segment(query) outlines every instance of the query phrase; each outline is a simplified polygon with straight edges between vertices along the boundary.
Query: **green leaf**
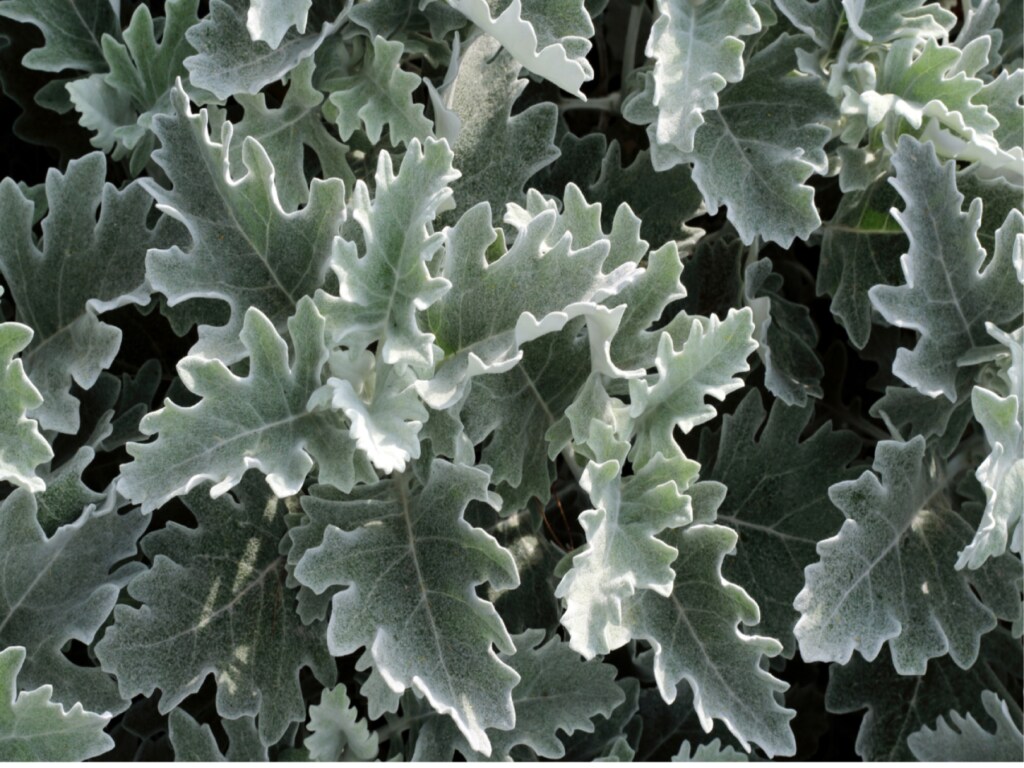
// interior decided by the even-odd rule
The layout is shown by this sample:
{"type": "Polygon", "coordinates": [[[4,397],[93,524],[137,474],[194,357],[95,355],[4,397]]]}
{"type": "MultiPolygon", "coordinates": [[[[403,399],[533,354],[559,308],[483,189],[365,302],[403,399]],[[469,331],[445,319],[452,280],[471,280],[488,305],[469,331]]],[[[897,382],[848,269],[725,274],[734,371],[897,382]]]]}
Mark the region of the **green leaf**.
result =
{"type": "Polygon", "coordinates": [[[45,685],[34,690],[18,692],[18,677],[26,657],[25,647],[13,646],[0,652],[0,683],[3,689],[3,700],[0,704],[0,759],[9,762],[35,761],[48,762],[83,761],[103,754],[113,748],[115,742],[102,731],[111,718],[111,714],[97,714],[87,711],[77,702],[68,709],[51,700],[52,686],[45,685]]]}
{"type": "Polygon", "coordinates": [[[952,506],[946,491],[945,469],[933,455],[925,454],[925,440],[919,436],[908,442],[883,441],[877,444],[872,472],[866,471],[856,480],[836,483],[828,493],[847,518],[837,535],[818,544],[819,562],[806,568],[806,585],[793,602],[801,617],[794,630],[804,660],[848,662],[856,649],[869,661],[875,659],[884,643],[889,644],[897,672],[908,675],[923,675],[929,660],[949,653],[955,663],[965,669],[976,661],[981,636],[997,626],[994,612],[977,598],[972,586],[983,591],[992,579],[1000,583],[1000,601],[1020,602],[1010,563],[1003,561],[990,564],[1001,574],[953,570],[956,554],[970,539],[973,528],[952,506]]]}
{"type": "Polygon", "coordinates": [[[299,683],[300,669],[309,666],[320,683],[333,684],[337,672],[323,645],[323,623],[303,627],[295,609],[295,593],[285,588],[285,557],[279,553],[279,544],[287,531],[283,506],[255,479],[249,479],[236,488],[237,498],[212,499],[202,490],[195,490],[185,501],[198,523],[194,529],[173,523],[144,537],[142,546],[153,567],[132,579],[127,592],[140,606],[120,605],[114,611],[114,622],[95,649],[103,668],[115,674],[124,696],[149,695],[159,687],[161,713],[173,711],[183,699],[199,690],[208,675],[213,674],[217,680],[216,707],[220,716],[230,719],[258,715],[259,738],[268,745],[278,741],[292,722],[304,720],[306,712],[299,683]]]}
{"type": "Polygon", "coordinates": [[[969,712],[964,717],[954,710],[948,714],[949,723],[941,715],[934,728],[924,727],[908,736],[908,746],[918,760],[927,762],[952,761],[1016,762],[1024,755],[1024,737],[1017,717],[1011,715],[1008,704],[991,691],[984,691],[981,695],[982,705],[991,719],[995,721],[996,729],[994,733],[982,727],[969,712]]]}
{"type": "Polygon", "coordinates": [[[130,303],[146,304],[152,292],[146,280],[144,260],[147,249],[167,246],[181,230],[163,217],[152,230],[147,225],[153,202],[137,182],[121,190],[104,183],[106,160],[98,151],[71,162],[64,175],[52,168],[47,174],[46,193],[49,209],[42,223],[42,239],[37,242],[32,230],[34,206],[9,178],[0,182],[0,227],[6,235],[0,242],[0,267],[17,309],[15,318],[35,331],[32,340],[21,355],[25,371],[42,395],[43,403],[30,414],[45,428],[74,435],[79,429],[78,400],[70,394],[72,381],[84,389],[92,387],[101,372],[113,362],[121,343],[121,330],[101,322],[96,315],[130,303]]]}
{"type": "Polygon", "coordinates": [[[358,712],[351,706],[344,684],[339,684],[334,688],[323,692],[318,704],[310,706],[307,728],[311,734],[303,741],[312,760],[334,762],[343,759],[347,761],[370,761],[378,756],[378,735],[369,731],[366,720],[358,720],[358,712]]]}
{"type": "Polygon", "coordinates": [[[309,190],[309,202],[300,212],[288,213],[280,206],[275,185],[275,169],[265,149],[251,137],[243,142],[242,159],[248,173],[240,179],[232,179],[228,161],[232,135],[231,123],[225,123],[219,145],[209,136],[207,110],[192,113],[186,94],[179,86],[172,94],[174,113],[157,117],[153,127],[163,146],[153,158],[165,170],[173,188],[167,189],[148,177],[142,182],[164,212],[186,225],[193,241],[187,251],[178,246],[150,251],[146,259],[147,276],[154,288],[167,296],[172,307],[192,297],[226,301],[232,313],[226,326],[200,326],[198,340],[191,352],[233,363],[245,354],[239,338],[244,313],[251,307],[259,309],[280,331],[301,297],[311,294],[325,282],[330,256],[330,246],[344,219],[344,189],[339,179],[313,180],[309,190]]]}
{"type": "Polygon", "coordinates": [[[251,38],[248,26],[249,0],[211,0],[209,13],[200,23],[189,30],[186,37],[197,53],[184,60],[192,85],[210,91],[221,101],[238,93],[256,94],[265,86],[282,78],[303,60],[313,55],[326,39],[340,27],[351,1],[341,10],[341,0],[328,0],[316,3],[309,15],[306,33],[288,30],[277,46],[272,47],[265,42],[251,38]]]}
{"type": "Polygon", "coordinates": [[[688,741],[684,740],[677,754],[672,758],[672,762],[745,762],[749,759],[747,755],[736,750],[729,746],[723,746],[717,738],[709,743],[691,746],[688,741]]]}
{"type": "Polygon", "coordinates": [[[692,519],[690,500],[684,493],[699,471],[699,465],[680,456],[668,458],[658,454],[631,476],[623,478],[622,471],[630,443],[616,438],[612,427],[594,418],[589,424],[590,440],[588,445],[595,457],[584,470],[579,484],[589,495],[593,507],[580,514],[579,521],[587,536],[587,545],[572,557],[572,566],[559,583],[554,595],[565,600],[565,611],[560,622],[570,632],[570,647],[587,658],[606,653],[625,644],[631,638],[630,627],[623,624],[623,606],[634,595],[643,590],[652,590],[665,597],[671,595],[676,576],[671,566],[680,552],[656,537],[665,529],[687,525],[692,519]]]}
{"type": "Polygon", "coordinates": [[[635,468],[640,468],[658,453],[668,458],[682,454],[671,433],[678,426],[686,435],[695,427],[713,419],[716,414],[715,408],[704,401],[708,395],[722,401],[728,394],[743,386],[736,374],[749,370],[747,358],[757,346],[752,337],[754,329],[751,310],[731,310],[723,322],[714,316],[707,320],[695,318],[688,335],[680,350],[676,351],[669,333],[662,333],[655,362],[657,374],[629,382],[634,441],[629,457],[635,468]]]}
{"type": "Polygon", "coordinates": [[[328,356],[324,343],[324,320],[308,298],[300,302],[296,315],[287,322],[295,353],[289,364],[288,346],[259,309],[249,309],[240,337],[251,358],[248,376],[236,377],[222,362],[198,356],[185,357],[178,366],[183,383],[202,400],[192,407],[181,407],[168,400],[164,408],[147,414],[139,427],[145,435],[157,434],[157,440],[145,444],[129,443],[128,452],[135,460],[122,467],[118,490],[148,513],[205,481],[213,480],[210,497],[217,498],[238,484],[247,470],[256,467],[266,476],[266,482],[279,499],[298,493],[316,458],[321,482],[332,482],[345,490],[373,475],[346,432],[342,418],[331,410],[307,410],[307,403],[321,384],[321,373],[328,356]]]}
{"type": "Polygon", "coordinates": [[[1021,338],[1024,333],[1020,329],[1012,336],[990,326],[990,333],[1009,349],[1009,394],[1005,397],[985,387],[974,386],[970,402],[976,419],[983,429],[991,451],[975,473],[985,491],[986,505],[981,522],[973,540],[959,555],[956,568],[978,568],[989,558],[1004,554],[1008,544],[1013,551],[1020,553],[1024,534],[1021,517],[1024,506],[1024,413],[1022,409],[1024,374],[1024,349],[1021,338]]]}
{"type": "Polygon", "coordinates": [[[838,115],[835,105],[818,79],[794,73],[796,49],[807,41],[804,37],[783,35],[757,53],[748,63],[748,75],[722,91],[717,111],[704,113],[705,123],[695,132],[693,152],[684,158],[694,163],[693,179],[704,196],[709,213],[714,214],[722,204],[727,205],[729,218],[746,244],[758,236],[788,248],[795,238],[807,239],[820,223],[812,188],[805,183],[813,173],[824,174],[828,165],[824,147],[831,134],[826,124],[838,115]]]}
{"type": "Polygon", "coordinates": [[[299,34],[306,32],[307,18],[313,0],[250,0],[247,18],[247,28],[253,40],[266,42],[271,48],[277,48],[290,27],[294,26],[299,34]]]}
{"type": "Polygon", "coordinates": [[[977,238],[983,209],[980,198],[976,198],[965,215],[961,209],[964,196],[957,191],[954,162],[939,163],[934,147],[903,136],[892,160],[897,172],[893,185],[906,202],[905,210],[892,212],[910,239],[909,251],[900,259],[907,285],[873,287],[869,292],[872,303],[889,323],[918,331],[920,336],[914,349],[898,350],[892,372],[924,394],[933,397],[941,395],[956,402],[961,358],[989,342],[986,323],[1004,327],[1022,316],[1021,291],[1011,258],[1024,239],[1024,218],[1019,210],[1012,211],[996,235],[995,249],[988,259],[977,238]]]}
{"type": "Polygon", "coordinates": [[[115,160],[131,154],[131,172],[136,175],[144,167],[155,145],[155,139],[150,131],[154,116],[170,110],[170,93],[176,79],[185,75],[184,58],[195,51],[185,39],[185,32],[197,21],[198,0],[172,0],[166,3],[159,44],[149,8],[143,4],[138,7],[123,34],[124,44],[107,34],[102,40],[103,52],[109,71],[69,83],[67,89],[76,110],[81,114],[80,124],[97,134],[91,139],[92,145],[112,154],[115,160]]]}
{"type": "Polygon", "coordinates": [[[515,58],[520,65],[574,95],[582,97],[581,87],[584,82],[593,78],[594,72],[586,57],[591,46],[588,39],[595,31],[581,0],[447,0],[450,5],[459,11],[492,37],[515,58]]]}
{"type": "Polygon", "coordinates": [[[806,405],[809,398],[821,398],[823,394],[821,384],[824,368],[815,351],[818,339],[818,334],[807,307],[782,296],[783,277],[772,271],[772,262],[768,259],[761,259],[746,266],[744,277],[744,295],[746,303],[753,311],[755,323],[755,339],[758,343],[757,351],[765,368],[765,385],[769,391],[785,404],[802,407],[806,405]]]}
{"type": "Polygon", "coordinates": [[[507,514],[524,509],[532,498],[548,500],[555,467],[549,459],[549,432],[572,402],[591,371],[590,348],[580,320],[575,320],[557,333],[548,334],[525,345],[521,362],[507,372],[476,377],[458,412],[467,436],[473,445],[481,445],[481,461],[493,468],[491,482],[504,501],[502,511],[507,514]]]}
{"type": "MultiPolygon", "coordinates": [[[[911,761],[915,758],[908,744],[908,736],[954,710],[982,716],[981,695],[986,689],[996,692],[1004,701],[1014,702],[1013,686],[1007,687],[1006,682],[1019,673],[1021,645],[1002,629],[984,636],[978,661],[968,670],[961,669],[947,657],[932,660],[924,676],[906,676],[898,674],[885,653],[872,664],[855,657],[846,665],[832,664],[825,704],[830,713],[844,714],[866,709],[856,741],[856,752],[866,761],[911,761]]],[[[1011,703],[1019,719],[1020,708],[1011,703]]]]}
{"type": "Polygon", "coordinates": [[[430,368],[434,363],[433,334],[421,330],[416,314],[438,300],[450,288],[447,279],[432,276],[427,264],[441,245],[443,235],[432,232],[432,224],[438,213],[451,207],[451,183],[460,173],[452,167],[453,155],[446,142],[428,138],[422,147],[417,139],[411,140],[398,173],[394,173],[391,155],[382,150],[375,175],[376,188],[372,202],[366,183],[358,182],[353,194],[352,215],[361,228],[364,254],[359,257],[356,245],[341,238],[335,240],[331,266],[339,282],[338,297],[318,290],[316,302],[327,320],[328,334],[333,343],[359,350],[379,340],[381,359],[390,366],[399,364],[430,368]]]}
{"type": "Polygon", "coordinates": [[[518,79],[521,64],[493,38],[481,36],[463,48],[458,74],[447,93],[452,109],[459,119],[460,129],[452,147],[455,153],[454,165],[463,174],[454,188],[456,207],[447,220],[453,223],[461,214],[480,202],[490,202],[496,225],[500,220],[507,202],[524,203],[523,187],[531,177],[558,157],[559,151],[553,142],[557,118],[557,109],[554,104],[542,103],[532,105],[512,117],[512,108],[528,81],[518,79]]]}
{"type": "Polygon", "coordinates": [[[222,720],[222,725],[227,733],[230,741],[226,755],[223,754],[209,725],[197,723],[184,709],[176,708],[170,712],[168,719],[168,736],[174,751],[176,762],[206,762],[245,761],[266,762],[268,758],[267,749],[260,743],[254,719],[250,717],[243,717],[236,720],[222,720]]]}
{"type": "Polygon", "coordinates": [[[938,4],[924,0],[895,0],[891,2],[875,3],[868,0],[842,0],[843,9],[850,28],[859,39],[868,42],[884,42],[895,37],[924,38],[945,37],[956,22],[956,15],[938,4]]]}
{"type": "Polygon", "coordinates": [[[760,631],[783,642],[783,656],[792,657],[797,646],[792,631],[799,616],[791,603],[803,586],[804,568],[816,560],[815,545],[835,531],[843,518],[828,499],[829,485],[855,475],[848,466],[859,454],[860,442],[850,431],[832,431],[826,423],[805,440],[800,439],[813,415],[813,408],[794,408],[776,400],[767,419],[760,395],[752,390],[732,415],[725,415],[717,442],[707,430],[702,435],[700,458],[703,479],[721,482],[729,488],[716,517],[717,521],[735,529],[739,535],[737,556],[724,561],[723,576],[743,585],[762,609],[760,631]]]}
{"type": "Polygon", "coordinates": [[[740,81],[744,75],[742,36],[748,36],[761,31],[760,19],[750,0],[727,0],[715,3],[695,3],[690,0],[657,0],[658,17],[653,26],[645,52],[655,60],[653,72],[653,104],[657,109],[657,117],[649,132],[652,139],[681,161],[683,155],[694,151],[694,134],[704,122],[703,113],[716,110],[719,106],[718,95],[727,83],[740,81]]]}
{"type": "Polygon", "coordinates": [[[4,0],[0,5],[0,15],[17,21],[35,25],[42,33],[46,44],[28,52],[21,61],[25,67],[48,72],[58,72],[67,69],[101,72],[107,68],[101,49],[101,38],[105,33],[117,38],[120,32],[117,5],[109,0],[4,0]]]}
{"type": "Polygon", "coordinates": [[[562,214],[531,190],[527,210],[511,207],[507,220],[517,233],[509,249],[499,231],[491,227],[491,208],[483,202],[466,213],[445,235],[445,246],[439,273],[453,288],[428,310],[428,322],[446,356],[432,378],[419,385],[419,391],[430,406],[443,410],[462,398],[473,377],[507,372],[522,359],[522,346],[529,341],[562,329],[574,318],[586,316],[594,355],[593,365],[610,373],[615,369],[601,348],[616,314],[600,303],[644,274],[630,258],[606,272],[601,271],[611,252],[616,233],[609,236],[601,232],[598,207],[589,206],[576,186],[568,186],[562,214]]]}
{"type": "Polygon", "coordinates": [[[833,218],[825,224],[821,248],[821,259],[817,276],[817,293],[832,295],[831,312],[839,319],[856,348],[863,349],[869,338],[872,322],[872,308],[868,292],[874,285],[897,285],[900,277],[899,256],[907,251],[908,239],[890,211],[899,198],[888,178],[880,178],[863,190],[851,191],[843,195],[833,218]]]}
{"type": "Polygon", "coordinates": [[[704,730],[710,733],[714,718],[720,720],[749,752],[751,741],[756,743],[770,756],[795,754],[796,745],[789,723],[795,712],[779,705],[775,695],[788,687],[762,667],[766,659],[776,656],[783,648],[779,642],[767,637],[744,635],[737,626],[758,624],[759,608],[741,587],[726,581],[721,574],[722,560],[735,548],[737,534],[724,526],[695,525],[662,535],[666,543],[677,548],[681,553],[676,565],[676,580],[670,597],[648,590],[641,593],[622,611],[636,638],[647,640],[654,648],[654,674],[661,696],[670,704],[676,697],[678,684],[684,679],[693,687],[694,707],[704,730]]]}
{"type": "Polygon", "coordinates": [[[0,328],[0,480],[13,483],[35,493],[45,491],[45,481],[37,475],[36,467],[53,458],[53,452],[45,438],[40,434],[37,422],[27,417],[26,413],[39,407],[43,401],[41,394],[25,375],[21,360],[13,357],[30,343],[33,333],[27,326],[17,323],[1,323],[0,328]]]}
{"type": "Polygon", "coordinates": [[[0,511],[0,550],[3,560],[0,587],[0,646],[19,645],[27,648],[27,659],[19,680],[26,688],[52,684],[56,700],[68,704],[78,702],[91,711],[117,713],[127,708],[110,677],[96,667],[75,665],[61,650],[74,639],[89,645],[111,613],[122,588],[141,566],[137,563],[119,563],[136,555],[136,544],[148,521],[137,511],[119,515],[112,500],[99,508],[90,504],[71,524],[60,527],[47,538],[37,520],[37,506],[31,494],[18,489],[5,500],[0,511]]]}
{"type": "Polygon", "coordinates": [[[408,476],[397,475],[374,486],[361,487],[335,504],[336,520],[345,527],[327,526],[322,544],[304,553],[294,572],[299,582],[319,593],[335,585],[346,588],[334,595],[326,645],[333,655],[346,656],[365,646],[376,670],[391,691],[400,693],[410,687],[426,697],[437,712],[450,715],[472,748],[487,755],[492,751],[486,728],[510,729],[515,721],[511,692],[520,676],[494,654],[493,645],[508,654],[515,649],[493,606],[476,595],[475,586],[487,582],[498,589],[519,583],[512,557],[490,536],[461,519],[467,503],[475,499],[496,507],[501,501],[488,490],[489,473],[476,468],[435,459],[431,462],[428,481],[422,488],[410,487],[408,476]]]}
{"type": "Polygon", "coordinates": [[[275,187],[282,207],[289,213],[307,204],[310,194],[310,184],[307,179],[305,154],[307,149],[315,153],[320,165],[320,178],[341,178],[347,189],[354,189],[355,177],[346,159],[348,147],[340,142],[329,132],[321,118],[321,106],[325,96],[313,86],[314,63],[311,58],[299,63],[289,74],[288,90],[278,108],[267,108],[265,94],[236,94],[232,97],[245,109],[244,118],[234,126],[234,138],[229,147],[232,176],[244,176],[247,169],[244,163],[245,137],[253,137],[265,149],[274,167],[275,187]]]}
{"type": "MultiPolygon", "coordinates": [[[[585,662],[556,636],[544,643],[544,630],[531,629],[513,637],[517,652],[500,656],[521,678],[513,690],[512,699],[515,710],[515,727],[510,730],[491,730],[488,734],[492,743],[491,759],[510,759],[524,754],[535,760],[539,758],[556,759],[564,757],[565,748],[557,732],[570,735],[578,731],[593,733],[593,719],[599,716],[609,716],[625,698],[623,691],[614,681],[615,671],[611,665],[597,661],[585,662]]],[[[449,719],[434,717],[418,734],[413,760],[450,761],[456,749],[469,759],[479,759],[449,719]]]]}
{"type": "Polygon", "coordinates": [[[383,127],[389,126],[389,139],[392,146],[409,143],[413,138],[423,140],[433,134],[433,123],[424,116],[424,106],[413,101],[412,94],[420,85],[423,79],[416,74],[402,70],[400,61],[405,51],[402,43],[388,40],[378,36],[366,47],[361,67],[357,73],[346,77],[329,79],[322,87],[331,92],[324,110],[325,118],[337,124],[341,139],[347,140],[362,126],[369,140],[376,145],[380,140],[383,127]]]}

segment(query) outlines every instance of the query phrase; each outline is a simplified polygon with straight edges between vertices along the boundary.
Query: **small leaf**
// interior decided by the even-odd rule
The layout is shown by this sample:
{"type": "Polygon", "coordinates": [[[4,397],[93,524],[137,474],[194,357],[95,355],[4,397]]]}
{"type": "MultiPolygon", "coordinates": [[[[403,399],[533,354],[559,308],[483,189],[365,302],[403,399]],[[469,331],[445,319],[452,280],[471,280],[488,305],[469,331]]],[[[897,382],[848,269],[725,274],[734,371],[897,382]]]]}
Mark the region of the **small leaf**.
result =
{"type": "Polygon", "coordinates": [[[18,676],[26,657],[25,647],[13,646],[0,652],[0,686],[3,690],[0,705],[0,758],[6,762],[38,761],[47,762],[83,761],[103,754],[114,748],[114,741],[102,731],[111,718],[109,713],[101,715],[86,711],[79,702],[67,709],[51,700],[52,687],[48,685],[18,694],[18,676]]]}
{"type": "Polygon", "coordinates": [[[347,761],[370,761],[378,756],[378,739],[376,733],[370,733],[365,720],[359,720],[356,710],[351,706],[344,684],[339,684],[335,688],[324,691],[318,704],[310,706],[307,728],[310,732],[304,743],[312,760],[334,762],[343,759],[347,761]]]}
{"type": "Polygon", "coordinates": [[[230,741],[227,753],[223,754],[209,725],[197,723],[184,709],[174,708],[168,718],[168,736],[174,751],[176,762],[251,762],[266,762],[268,758],[267,749],[260,743],[254,719],[250,717],[243,717],[236,720],[222,720],[222,725],[227,733],[230,741]]]}
{"type": "Polygon", "coordinates": [[[414,138],[422,140],[433,134],[433,124],[424,115],[424,106],[414,102],[412,96],[423,80],[420,76],[401,69],[400,61],[405,49],[400,42],[390,41],[378,36],[366,49],[360,70],[351,76],[330,79],[322,87],[331,91],[324,112],[326,118],[336,123],[342,140],[348,140],[361,125],[368,139],[375,144],[380,142],[383,126],[388,125],[391,146],[406,145],[414,138]]]}
{"type": "Polygon", "coordinates": [[[982,704],[989,717],[995,721],[996,729],[994,733],[982,727],[969,712],[964,717],[954,710],[948,714],[949,722],[940,716],[934,728],[924,727],[908,736],[908,746],[918,760],[926,762],[953,761],[976,762],[1017,762],[1024,756],[1024,736],[1017,718],[1010,714],[1008,704],[991,691],[984,691],[981,695],[982,704]]]}
{"type": "Polygon", "coordinates": [[[43,398],[24,373],[21,360],[13,357],[30,343],[33,333],[31,329],[18,323],[1,323],[0,328],[0,481],[10,482],[34,492],[45,491],[45,481],[37,475],[36,467],[53,458],[53,451],[40,433],[37,422],[26,417],[26,413],[41,406],[43,398]]]}

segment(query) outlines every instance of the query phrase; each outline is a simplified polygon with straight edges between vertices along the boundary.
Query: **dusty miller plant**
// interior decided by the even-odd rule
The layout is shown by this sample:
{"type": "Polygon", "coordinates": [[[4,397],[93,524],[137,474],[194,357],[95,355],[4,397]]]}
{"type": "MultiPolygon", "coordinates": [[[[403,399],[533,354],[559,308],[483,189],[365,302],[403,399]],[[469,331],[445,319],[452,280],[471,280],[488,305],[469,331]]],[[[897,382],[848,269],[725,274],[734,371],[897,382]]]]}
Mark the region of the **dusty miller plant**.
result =
{"type": "Polygon", "coordinates": [[[5,759],[539,759],[731,759],[817,755],[844,732],[862,759],[1020,759],[1024,369],[1024,84],[1020,1],[696,0],[0,0],[0,78],[12,124],[0,197],[0,495],[0,755],[5,759]]]}

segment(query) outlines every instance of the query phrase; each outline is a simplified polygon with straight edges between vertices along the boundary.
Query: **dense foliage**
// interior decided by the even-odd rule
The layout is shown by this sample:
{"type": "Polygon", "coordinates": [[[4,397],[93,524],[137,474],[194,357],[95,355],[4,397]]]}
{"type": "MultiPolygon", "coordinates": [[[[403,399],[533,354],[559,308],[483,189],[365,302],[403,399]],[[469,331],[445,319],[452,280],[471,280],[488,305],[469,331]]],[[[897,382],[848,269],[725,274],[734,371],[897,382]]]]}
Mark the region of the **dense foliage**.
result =
{"type": "Polygon", "coordinates": [[[1024,470],[1024,40],[1020,0],[152,0],[0,0],[4,180],[0,184],[0,683],[0,756],[4,759],[682,759],[1021,759],[1024,470]]]}

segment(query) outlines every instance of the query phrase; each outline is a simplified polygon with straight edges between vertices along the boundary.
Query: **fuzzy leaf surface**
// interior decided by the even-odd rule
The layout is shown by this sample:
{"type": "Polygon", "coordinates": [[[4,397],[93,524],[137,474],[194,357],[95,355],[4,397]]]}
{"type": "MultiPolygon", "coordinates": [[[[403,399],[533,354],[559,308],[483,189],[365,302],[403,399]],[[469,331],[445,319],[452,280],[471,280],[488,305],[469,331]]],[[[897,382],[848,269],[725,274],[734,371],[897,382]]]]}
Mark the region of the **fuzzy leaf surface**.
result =
{"type": "Polygon", "coordinates": [[[61,652],[72,639],[89,645],[109,616],[125,583],[140,569],[139,563],[118,564],[136,554],[137,542],[147,523],[137,510],[122,515],[107,505],[86,507],[73,523],[60,527],[48,538],[37,521],[37,507],[34,497],[24,490],[15,490],[0,508],[0,549],[3,559],[0,581],[0,646],[23,646],[28,653],[18,679],[25,689],[52,684],[55,700],[70,706],[79,701],[89,711],[118,713],[129,706],[118,693],[112,679],[99,668],[77,666],[61,652]]]}
{"type": "Polygon", "coordinates": [[[350,489],[357,479],[369,476],[364,457],[358,455],[339,414],[329,410],[307,410],[308,400],[321,385],[321,374],[328,357],[324,341],[324,321],[309,298],[304,300],[288,324],[294,352],[290,363],[288,346],[258,309],[249,309],[240,337],[251,358],[248,376],[236,376],[222,362],[191,355],[179,363],[179,374],[189,390],[203,399],[195,405],[185,408],[167,400],[164,408],[146,415],[139,427],[144,434],[158,436],[153,442],[129,444],[128,451],[135,460],[123,466],[118,490],[149,513],[208,479],[215,483],[208,492],[214,499],[237,485],[248,468],[258,468],[275,494],[282,499],[298,492],[317,459],[320,479],[350,489]]]}
{"type": "Polygon", "coordinates": [[[72,161],[64,175],[51,168],[46,177],[47,216],[42,220],[42,238],[38,242],[32,232],[34,206],[9,178],[0,183],[0,226],[6,235],[0,243],[0,267],[17,309],[15,319],[33,329],[33,338],[21,357],[27,375],[43,396],[43,403],[30,414],[43,428],[73,434],[79,430],[78,400],[69,393],[73,382],[86,390],[94,385],[99,375],[116,357],[121,341],[121,330],[100,321],[97,315],[129,303],[146,304],[152,292],[146,280],[144,260],[147,249],[169,245],[181,231],[163,217],[153,230],[146,225],[153,204],[138,182],[120,190],[105,182],[106,159],[99,151],[72,161]]]}
{"type": "Polygon", "coordinates": [[[413,488],[404,474],[380,482],[386,495],[377,495],[373,485],[358,488],[352,495],[336,504],[338,525],[327,526],[322,543],[306,552],[294,570],[297,580],[319,594],[333,586],[345,587],[334,596],[326,646],[333,655],[344,656],[366,646],[375,670],[389,689],[399,694],[410,687],[425,697],[439,713],[450,715],[472,748],[487,755],[492,751],[486,728],[509,729],[515,721],[511,693],[520,676],[497,657],[494,647],[511,654],[515,648],[494,607],[476,595],[475,586],[487,582],[497,588],[516,586],[518,578],[512,556],[489,535],[465,522],[463,512],[472,499],[496,506],[501,502],[488,490],[488,473],[480,469],[433,459],[425,486],[413,488]],[[376,598],[377,593],[391,596],[386,602],[376,598]]]}
{"type": "Polygon", "coordinates": [[[983,206],[977,197],[966,214],[962,210],[963,195],[957,190],[954,162],[940,163],[932,145],[903,136],[893,159],[897,174],[893,183],[906,204],[905,210],[892,212],[908,236],[910,249],[900,258],[907,284],[899,286],[875,286],[869,292],[872,303],[889,323],[918,331],[920,335],[915,348],[898,350],[892,372],[927,396],[957,400],[959,361],[966,354],[989,343],[986,322],[1003,327],[1022,316],[1021,290],[1013,265],[1013,254],[1024,250],[1024,218],[1019,209],[1011,212],[996,235],[994,252],[987,257],[977,238],[983,206]]]}
{"type": "Polygon", "coordinates": [[[199,340],[191,352],[233,363],[245,354],[239,335],[246,310],[254,306],[280,331],[301,297],[312,293],[323,284],[328,268],[331,243],[344,219],[344,187],[338,179],[314,180],[309,188],[309,202],[302,210],[289,214],[280,205],[275,183],[275,168],[265,149],[252,137],[243,141],[242,160],[248,172],[240,179],[231,178],[229,159],[233,128],[225,122],[220,144],[210,137],[208,111],[192,112],[186,93],[178,86],[172,94],[173,113],[157,117],[153,127],[163,146],[153,157],[165,170],[172,186],[169,190],[148,178],[144,183],[164,212],[186,225],[192,241],[188,250],[175,246],[162,250],[151,250],[146,258],[146,274],[154,288],[167,296],[172,306],[191,298],[215,299],[229,304],[230,318],[225,326],[199,326],[199,340]]]}
{"type": "Polygon", "coordinates": [[[305,708],[299,684],[299,670],[308,666],[322,684],[333,684],[336,672],[322,641],[323,623],[303,627],[295,608],[295,594],[285,587],[285,560],[278,547],[287,530],[283,506],[257,479],[250,477],[236,489],[238,501],[229,498],[213,499],[201,488],[185,499],[199,526],[192,528],[173,523],[144,537],[142,546],[153,567],[134,577],[127,590],[140,607],[121,605],[115,611],[115,621],[95,650],[104,668],[116,675],[121,692],[128,697],[161,689],[160,712],[172,712],[185,697],[199,690],[208,675],[214,675],[217,683],[216,706],[220,716],[230,719],[257,715],[260,738],[267,745],[277,742],[291,723],[305,719],[305,708]]]}
{"type": "Polygon", "coordinates": [[[934,728],[925,727],[908,736],[908,745],[916,758],[921,761],[958,761],[1014,762],[1024,758],[1024,735],[1019,722],[1010,712],[1008,704],[991,691],[984,691],[981,695],[982,705],[988,715],[995,723],[995,731],[991,732],[985,728],[969,713],[964,716],[953,710],[945,717],[940,716],[934,728]]]}
{"type": "Polygon", "coordinates": [[[793,754],[797,748],[789,722],[796,713],[779,705],[774,696],[789,687],[762,668],[763,661],[780,653],[782,645],[771,638],[742,634],[738,625],[756,625],[760,619],[757,605],[742,588],[725,580],[721,574],[722,560],[734,549],[738,536],[731,529],[714,525],[695,525],[662,535],[665,542],[683,553],[676,564],[676,581],[669,597],[647,590],[639,594],[623,611],[635,637],[649,641],[654,649],[654,675],[664,701],[674,702],[679,684],[685,680],[693,688],[693,704],[704,730],[710,732],[714,719],[719,719],[749,752],[751,740],[771,756],[793,754]]]}
{"type": "Polygon", "coordinates": [[[854,472],[847,466],[859,453],[860,442],[851,432],[831,430],[826,424],[804,440],[800,439],[813,415],[813,408],[798,409],[776,401],[767,415],[759,394],[751,391],[732,415],[724,416],[716,445],[711,434],[702,440],[700,458],[703,479],[721,482],[729,489],[715,520],[736,530],[739,535],[737,555],[724,561],[723,576],[744,586],[762,609],[759,630],[783,643],[784,655],[791,658],[797,646],[792,631],[799,616],[791,603],[804,584],[803,570],[816,559],[815,546],[839,527],[843,518],[828,499],[829,486],[841,479],[853,478],[854,472]]]}
{"type": "Polygon", "coordinates": [[[103,730],[111,718],[110,714],[97,714],[87,711],[78,702],[66,708],[59,703],[51,701],[52,687],[45,685],[34,690],[18,692],[18,676],[26,657],[25,647],[13,646],[0,652],[0,686],[2,693],[0,704],[0,758],[5,761],[50,762],[83,761],[100,755],[113,748],[114,742],[103,730]]]}
{"type": "MultiPolygon", "coordinates": [[[[806,583],[793,605],[802,615],[794,630],[804,660],[848,662],[856,649],[870,662],[878,655],[884,643],[889,644],[898,673],[923,675],[929,659],[949,653],[956,664],[966,669],[976,661],[981,636],[996,626],[996,616],[976,595],[971,585],[984,589],[971,573],[952,569],[955,556],[972,535],[972,527],[950,504],[941,467],[934,455],[926,455],[924,438],[917,436],[908,442],[882,441],[877,446],[872,469],[855,480],[837,483],[829,489],[829,496],[847,518],[837,535],[818,544],[819,561],[805,569],[806,583]]],[[[1011,591],[1008,600],[1019,600],[1008,562],[992,563],[993,568],[1007,568],[1004,589],[1011,591]]]]}

